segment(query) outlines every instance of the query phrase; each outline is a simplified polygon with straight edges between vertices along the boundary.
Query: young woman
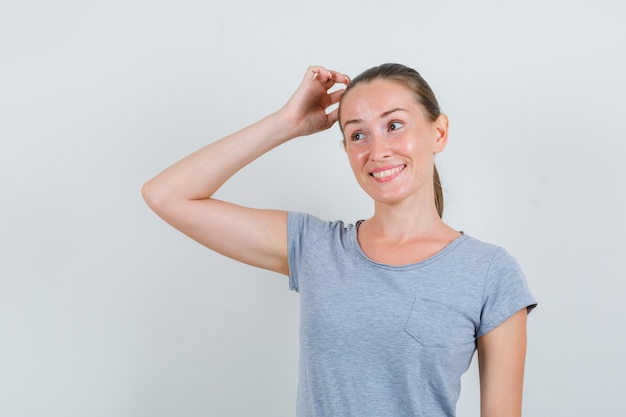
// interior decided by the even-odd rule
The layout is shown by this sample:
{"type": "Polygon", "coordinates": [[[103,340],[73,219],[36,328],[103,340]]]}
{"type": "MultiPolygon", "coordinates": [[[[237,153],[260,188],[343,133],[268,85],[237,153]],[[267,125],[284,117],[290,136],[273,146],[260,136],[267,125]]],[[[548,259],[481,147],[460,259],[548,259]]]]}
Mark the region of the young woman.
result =
{"type": "Polygon", "coordinates": [[[478,350],[482,417],[520,416],[526,344],[526,316],[536,304],[517,263],[506,251],[455,230],[442,221],[443,201],[434,156],[445,149],[448,137],[448,121],[429,86],[415,70],[398,64],[386,64],[367,70],[352,81],[346,75],[317,66],[308,68],[300,85],[284,107],[256,123],[211,144],[181,160],[145,184],[142,194],[151,208],[168,223],[209,248],[237,260],[289,276],[290,288],[301,293],[300,370],[297,416],[429,416],[454,416],[460,389],[460,376],[467,370],[474,352],[478,350]],[[273,148],[289,140],[328,129],[338,120],[343,133],[345,150],[358,183],[374,201],[374,215],[354,224],[324,221],[304,213],[252,209],[211,198],[215,191],[237,171],[273,148]],[[331,89],[337,84],[347,85],[345,89],[331,89]]]}

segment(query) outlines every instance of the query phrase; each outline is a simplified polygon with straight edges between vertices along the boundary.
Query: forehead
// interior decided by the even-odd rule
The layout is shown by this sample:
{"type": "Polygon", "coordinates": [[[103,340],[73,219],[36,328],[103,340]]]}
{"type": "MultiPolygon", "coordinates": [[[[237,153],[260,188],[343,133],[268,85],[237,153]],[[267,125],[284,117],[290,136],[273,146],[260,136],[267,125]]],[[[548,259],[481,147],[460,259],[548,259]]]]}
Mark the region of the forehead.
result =
{"type": "Polygon", "coordinates": [[[339,111],[341,120],[354,119],[352,118],[364,119],[371,117],[376,117],[383,113],[396,108],[400,108],[408,111],[413,110],[421,110],[421,106],[417,101],[413,93],[404,85],[399,82],[381,79],[377,79],[372,81],[356,85],[347,92],[342,99],[339,111]]]}

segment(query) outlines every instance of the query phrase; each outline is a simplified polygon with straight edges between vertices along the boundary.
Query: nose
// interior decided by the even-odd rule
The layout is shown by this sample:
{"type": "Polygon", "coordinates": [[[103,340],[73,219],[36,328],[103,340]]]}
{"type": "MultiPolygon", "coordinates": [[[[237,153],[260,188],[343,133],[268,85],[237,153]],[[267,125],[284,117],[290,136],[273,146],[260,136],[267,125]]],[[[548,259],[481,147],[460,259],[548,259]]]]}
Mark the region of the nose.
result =
{"type": "Polygon", "coordinates": [[[391,156],[392,152],[388,142],[385,138],[380,135],[377,135],[372,138],[370,148],[370,159],[373,161],[378,161],[382,160],[391,156]]]}

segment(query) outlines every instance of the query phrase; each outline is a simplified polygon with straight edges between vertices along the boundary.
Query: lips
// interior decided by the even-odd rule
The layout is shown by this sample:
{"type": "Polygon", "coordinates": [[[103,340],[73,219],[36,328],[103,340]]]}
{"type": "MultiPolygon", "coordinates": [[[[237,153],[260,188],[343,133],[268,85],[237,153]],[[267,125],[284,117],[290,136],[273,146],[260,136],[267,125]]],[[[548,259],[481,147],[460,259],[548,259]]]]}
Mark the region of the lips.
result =
{"type": "Polygon", "coordinates": [[[371,172],[370,175],[376,179],[380,181],[384,181],[389,180],[393,178],[399,174],[407,165],[401,165],[397,166],[388,168],[384,167],[371,172]]]}

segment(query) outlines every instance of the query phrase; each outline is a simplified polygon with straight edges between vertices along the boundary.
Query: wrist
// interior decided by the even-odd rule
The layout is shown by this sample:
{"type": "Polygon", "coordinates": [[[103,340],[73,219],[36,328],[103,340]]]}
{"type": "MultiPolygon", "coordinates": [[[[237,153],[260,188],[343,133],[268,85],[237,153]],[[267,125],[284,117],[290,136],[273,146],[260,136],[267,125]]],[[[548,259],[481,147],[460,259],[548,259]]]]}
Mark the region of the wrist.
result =
{"type": "Polygon", "coordinates": [[[266,116],[262,121],[271,126],[271,132],[270,136],[272,140],[281,143],[283,143],[302,135],[298,132],[298,125],[295,121],[293,116],[289,114],[289,110],[282,108],[277,111],[266,116]]]}

